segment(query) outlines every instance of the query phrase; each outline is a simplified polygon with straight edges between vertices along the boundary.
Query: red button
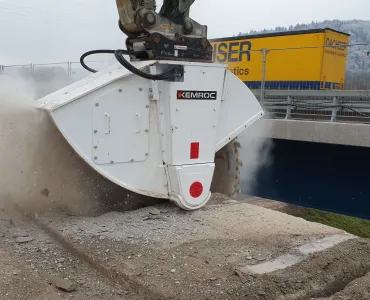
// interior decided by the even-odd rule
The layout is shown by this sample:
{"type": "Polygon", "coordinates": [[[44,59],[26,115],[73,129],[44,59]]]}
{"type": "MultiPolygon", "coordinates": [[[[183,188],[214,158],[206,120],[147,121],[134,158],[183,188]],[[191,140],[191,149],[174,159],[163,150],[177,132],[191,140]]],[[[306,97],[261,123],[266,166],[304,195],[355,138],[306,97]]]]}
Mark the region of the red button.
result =
{"type": "Polygon", "coordinates": [[[203,185],[199,182],[194,182],[190,187],[190,191],[189,189],[190,194],[193,198],[197,198],[201,196],[203,192],[203,185]]]}

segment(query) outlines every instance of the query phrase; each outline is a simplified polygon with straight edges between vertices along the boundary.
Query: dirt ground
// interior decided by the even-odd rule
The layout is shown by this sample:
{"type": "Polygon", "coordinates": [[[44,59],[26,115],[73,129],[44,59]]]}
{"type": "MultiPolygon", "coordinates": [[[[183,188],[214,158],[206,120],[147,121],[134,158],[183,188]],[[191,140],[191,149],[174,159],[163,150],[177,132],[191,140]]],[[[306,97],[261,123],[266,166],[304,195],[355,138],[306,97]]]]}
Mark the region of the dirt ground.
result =
{"type": "Polygon", "coordinates": [[[19,299],[32,300],[76,299],[81,300],[90,299],[94,300],[107,299],[117,300],[122,299],[140,299],[129,285],[117,284],[108,279],[87,263],[81,260],[70,251],[41,228],[18,212],[13,210],[2,208],[0,212],[0,262],[1,266],[0,279],[0,299],[13,300],[19,299]],[[58,282],[51,276],[56,276],[58,282]]]}
{"type": "Polygon", "coordinates": [[[26,216],[11,208],[3,208],[0,212],[0,247],[2,271],[0,275],[0,299],[142,299],[285,299],[360,299],[370,299],[370,259],[370,244],[369,240],[348,236],[339,230],[313,223],[254,205],[236,203],[222,196],[218,196],[205,208],[196,212],[186,213],[166,203],[125,213],[116,211],[93,217],[72,216],[67,214],[53,213],[26,216]],[[319,238],[344,235],[347,239],[323,251],[315,251],[296,264],[263,274],[252,273],[248,268],[270,262],[287,254],[295,254],[296,248],[314,244],[319,238]]]}

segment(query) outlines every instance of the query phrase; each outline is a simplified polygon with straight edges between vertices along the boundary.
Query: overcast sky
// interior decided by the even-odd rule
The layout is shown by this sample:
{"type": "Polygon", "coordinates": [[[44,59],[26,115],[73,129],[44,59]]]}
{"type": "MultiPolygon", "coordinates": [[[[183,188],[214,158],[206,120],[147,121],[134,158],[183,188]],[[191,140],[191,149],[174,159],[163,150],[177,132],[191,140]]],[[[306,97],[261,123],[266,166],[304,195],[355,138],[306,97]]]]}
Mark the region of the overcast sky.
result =
{"type": "MultiPolygon", "coordinates": [[[[86,51],[99,48],[120,48],[124,46],[125,37],[119,30],[117,25],[118,17],[115,0],[0,0],[0,64],[41,63],[63,61],[78,60],[80,55],[86,51]]],[[[286,26],[328,19],[357,19],[370,20],[370,0],[360,0],[343,1],[335,0],[264,0],[260,1],[240,0],[196,0],[191,11],[191,17],[200,23],[209,26],[209,38],[230,36],[253,29],[273,28],[277,26],[286,26]]],[[[157,0],[158,7],[162,6],[162,0],[157,0]]]]}

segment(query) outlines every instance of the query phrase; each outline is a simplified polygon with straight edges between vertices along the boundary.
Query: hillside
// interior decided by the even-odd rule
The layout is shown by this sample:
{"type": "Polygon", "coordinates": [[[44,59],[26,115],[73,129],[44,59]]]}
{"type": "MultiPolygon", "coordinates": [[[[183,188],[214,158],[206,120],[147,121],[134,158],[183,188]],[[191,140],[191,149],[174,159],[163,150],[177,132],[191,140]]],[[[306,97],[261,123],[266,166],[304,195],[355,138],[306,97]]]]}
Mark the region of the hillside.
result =
{"type": "MultiPolygon", "coordinates": [[[[370,44],[370,21],[358,20],[340,21],[342,20],[326,20],[322,22],[312,22],[309,24],[298,24],[294,26],[286,27],[277,27],[274,29],[267,29],[260,31],[253,30],[248,32],[240,32],[237,36],[241,35],[256,34],[274,32],[290,31],[311,29],[330,28],[350,34],[350,44],[370,44]]],[[[354,46],[350,47],[349,51],[347,68],[348,74],[353,76],[354,72],[358,76],[363,73],[370,74],[370,57],[366,55],[366,51],[370,51],[370,45],[367,46],[354,46]]]]}

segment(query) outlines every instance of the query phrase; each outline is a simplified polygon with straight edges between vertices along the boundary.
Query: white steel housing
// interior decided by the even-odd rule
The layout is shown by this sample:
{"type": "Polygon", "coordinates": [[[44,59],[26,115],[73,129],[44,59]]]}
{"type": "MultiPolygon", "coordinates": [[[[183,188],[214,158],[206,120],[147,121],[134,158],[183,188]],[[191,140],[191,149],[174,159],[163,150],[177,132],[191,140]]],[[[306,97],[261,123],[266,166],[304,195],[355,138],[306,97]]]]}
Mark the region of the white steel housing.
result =
{"type": "Polygon", "coordinates": [[[263,109],[251,91],[224,65],[200,63],[161,61],[132,62],[136,68],[155,74],[160,73],[165,67],[175,64],[184,66],[184,79],[175,82],[147,80],[131,73],[118,64],[109,67],[39,100],[37,106],[49,112],[58,128],[77,153],[98,172],[120,186],[137,193],[154,197],[170,199],[182,208],[188,210],[196,209],[206,204],[210,197],[210,187],[213,177],[215,152],[220,149],[264,115],[263,109]]]}

